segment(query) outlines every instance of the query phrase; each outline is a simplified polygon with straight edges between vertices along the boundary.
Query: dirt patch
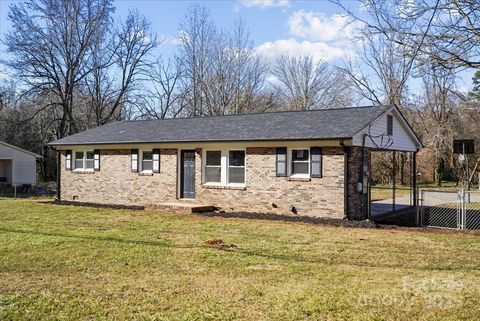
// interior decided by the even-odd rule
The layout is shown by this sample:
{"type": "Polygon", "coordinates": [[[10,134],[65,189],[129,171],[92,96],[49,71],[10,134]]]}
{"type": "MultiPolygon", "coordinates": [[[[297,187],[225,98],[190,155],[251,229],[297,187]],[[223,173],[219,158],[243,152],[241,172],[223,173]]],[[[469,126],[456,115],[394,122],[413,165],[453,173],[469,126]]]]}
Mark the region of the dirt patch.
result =
{"type": "Polygon", "coordinates": [[[223,240],[219,239],[211,239],[213,240],[208,240],[205,242],[207,246],[224,250],[232,250],[238,247],[237,245],[230,243],[225,243],[223,240]]]}

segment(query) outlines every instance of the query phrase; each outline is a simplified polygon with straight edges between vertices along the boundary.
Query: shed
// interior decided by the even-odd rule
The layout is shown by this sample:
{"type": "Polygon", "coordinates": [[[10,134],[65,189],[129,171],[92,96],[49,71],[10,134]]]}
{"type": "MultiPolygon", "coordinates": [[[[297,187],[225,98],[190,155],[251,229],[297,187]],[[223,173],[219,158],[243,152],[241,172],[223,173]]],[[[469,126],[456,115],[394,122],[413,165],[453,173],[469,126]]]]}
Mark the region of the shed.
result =
{"type": "Polygon", "coordinates": [[[42,156],[9,144],[4,142],[0,141],[0,183],[5,183],[12,186],[32,185],[36,185],[37,181],[36,160],[42,156]]]}

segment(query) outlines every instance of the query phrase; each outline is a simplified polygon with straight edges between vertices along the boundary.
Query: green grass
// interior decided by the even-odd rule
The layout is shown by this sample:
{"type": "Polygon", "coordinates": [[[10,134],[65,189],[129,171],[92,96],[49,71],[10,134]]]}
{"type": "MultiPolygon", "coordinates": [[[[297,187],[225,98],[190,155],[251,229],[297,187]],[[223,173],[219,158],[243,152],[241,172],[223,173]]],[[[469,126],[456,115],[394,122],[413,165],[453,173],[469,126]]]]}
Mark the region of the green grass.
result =
{"type": "Polygon", "coordinates": [[[323,320],[402,320],[479,319],[480,313],[480,234],[441,233],[400,230],[348,228],[266,221],[214,218],[149,211],[115,210],[53,205],[46,200],[22,200],[0,199],[0,319],[7,320],[323,320]],[[237,246],[229,250],[208,246],[205,241],[219,239],[237,246]]]}

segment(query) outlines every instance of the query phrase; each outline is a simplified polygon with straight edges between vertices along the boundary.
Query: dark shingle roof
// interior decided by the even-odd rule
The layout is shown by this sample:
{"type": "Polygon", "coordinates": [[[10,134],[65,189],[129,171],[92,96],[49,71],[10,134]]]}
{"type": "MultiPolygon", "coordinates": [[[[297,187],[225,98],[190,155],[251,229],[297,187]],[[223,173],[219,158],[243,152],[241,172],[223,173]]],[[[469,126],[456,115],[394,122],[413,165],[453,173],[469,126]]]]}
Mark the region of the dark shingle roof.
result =
{"type": "Polygon", "coordinates": [[[286,112],[274,112],[210,117],[184,118],[158,120],[118,121],[69,136],[49,143],[51,146],[63,145],[110,144],[129,143],[191,142],[283,140],[298,140],[350,138],[374,120],[389,108],[387,105],[378,107],[366,107],[286,112]]]}

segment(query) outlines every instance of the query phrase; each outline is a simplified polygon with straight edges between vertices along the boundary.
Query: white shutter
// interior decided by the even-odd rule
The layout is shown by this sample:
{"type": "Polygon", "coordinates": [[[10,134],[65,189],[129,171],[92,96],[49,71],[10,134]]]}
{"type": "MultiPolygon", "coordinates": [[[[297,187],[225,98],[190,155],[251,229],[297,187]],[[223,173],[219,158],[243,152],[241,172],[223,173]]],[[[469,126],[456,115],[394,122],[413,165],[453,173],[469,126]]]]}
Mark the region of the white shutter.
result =
{"type": "Polygon", "coordinates": [[[153,149],[152,154],[152,169],[154,173],[159,173],[160,171],[160,150],[158,149],[153,149]]]}
{"type": "Polygon", "coordinates": [[[131,154],[131,168],[132,172],[138,172],[138,149],[132,149],[131,154]]]}
{"type": "Polygon", "coordinates": [[[95,171],[99,171],[100,169],[100,150],[94,150],[94,169],[95,171]]]}
{"type": "Polygon", "coordinates": [[[65,156],[65,169],[68,170],[72,170],[72,152],[71,150],[67,150],[65,156]]]}

